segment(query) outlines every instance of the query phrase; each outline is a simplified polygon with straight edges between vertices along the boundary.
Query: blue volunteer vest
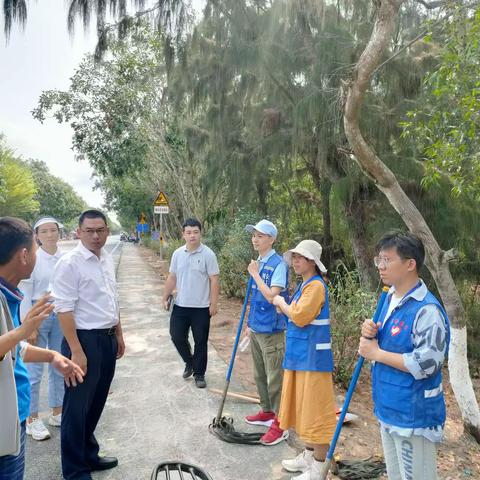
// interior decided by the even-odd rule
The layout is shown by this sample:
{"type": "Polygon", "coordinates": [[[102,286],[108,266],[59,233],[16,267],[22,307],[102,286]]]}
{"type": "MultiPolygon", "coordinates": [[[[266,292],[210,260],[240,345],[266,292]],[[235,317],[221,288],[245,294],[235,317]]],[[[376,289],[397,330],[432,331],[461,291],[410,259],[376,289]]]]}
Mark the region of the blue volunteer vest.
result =
{"type": "MultiPolygon", "coordinates": [[[[282,313],[278,313],[275,306],[267,301],[258,288],[255,282],[252,282],[252,287],[250,303],[250,309],[248,319],[248,325],[254,332],[270,334],[284,331],[286,327],[287,317],[282,313]]],[[[270,287],[273,273],[276,268],[283,260],[281,256],[274,252],[267,261],[259,273],[262,279],[268,287],[270,287]]],[[[286,289],[279,294],[288,302],[288,293],[286,289]]],[[[288,284],[288,271],[287,273],[287,286],[288,284]]]]}
{"type": "MultiPolygon", "coordinates": [[[[446,411],[442,385],[442,375],[440,370],[433,376],[425,379],[417,380],[409,373],[404,372],[376,361],[372,368],[372,392],[374,404],[374,412],[377,418],[383,422],[394,426],[408,428],[427,428],[445,424],[446,411]]],[[[447,354],[450,338],[450,329],[447,314],[439,302],[432,293],[428,292],[423,300],[419,301],[411,297],[406,300],[404,304],[397,306],[378,333],[378,342],[381,349],[396,353],[408,353],[413,351],[412,332],[414,321],[419,310],[423,307],[430,304],[436,305],[442,313],[446,326],[447,354]]],[[[380,317],[383,321],[388,310],[389,300],[384,306],[380,317]]]]}
{"type": "Polygon", "coordinates": [[[328,288],[321,276],[315,275],[299,287],[291,301],[298,301],[302,294],[303,287],[312,281],[317,280],[321,281],[325,288],[325,302],[319,314],[311,323],[304,327],[299,327],[289,319],[286,334],[286,351],[283,366],[284,369],[303,371],[312,371],[333,372],[333,356],[331,346],[330,322],[328,292],[328,288]]]}

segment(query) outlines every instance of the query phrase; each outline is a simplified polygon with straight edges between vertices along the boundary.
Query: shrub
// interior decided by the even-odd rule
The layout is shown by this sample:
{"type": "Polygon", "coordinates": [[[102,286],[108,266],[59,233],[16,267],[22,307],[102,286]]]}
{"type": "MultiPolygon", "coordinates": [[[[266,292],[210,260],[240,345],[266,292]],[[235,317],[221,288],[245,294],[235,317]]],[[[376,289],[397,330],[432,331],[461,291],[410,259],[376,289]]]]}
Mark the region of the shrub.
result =
{"type": "MultiPolygon", "coordinates": [[[[170,261],[172,255],[175,250],[185,243],[180,239],[169,239],[168,242],[165,242],[163,251],[164,257],[166,260],[170,261]]],[[[153,239],[149,236],[145,235],[141,241],[142,245],[158,253],[160,247],[158,239],[153,239]]]]}
{"type": "Polygon", "coordinates": [[[480,373],[480,323],[478,320],[480,317],[480,286],[477,282],[473,283],[470,281],[465,281],[459,285],[459,292],[462,299],[465,311],[467,327],[468,341],[467,351],[470,369],[472,377],[478,377],[480,373]]]}
{"type": "Polygon", "coordinates": [[[246,224],[253,223],[254,216],[245,212],[236,215],[234,220],[228,220],[228,225],[224,220],[221,225],[212,229],[217,237],[216,241],[223,240],[223,245],[218,256],[220,269],[221,286],[224,294],[230,297],[242,297],[245,295],[246,283],[248,278],[247,267],[251,259],[256,257],[256,253],[252,249],[250,234],[244,231],[246,224]]]}
{"type": "Polygon", "coordinates": [[[347,387],[350,381],[356,362],[361,326],[364,320],[372,317],[375,307],[377,298],[376,294],[362,289],[357,271],[349,271],[344,264],[340,262],[332,276],[332,281],[329,287],[330,303],[331,328],[335,366],[335,382],[347,387]]]}
{"type": "Polygon", "coordinates": [[[169,261],[170,261],[171,258],[175,250],[179,248],[181,246],[185,244],[185,242],[181,239],[176,239],[170,238],[172,239],[169,239],[166,245],[166,247],[164,247],[165,259],[169,261]]]}

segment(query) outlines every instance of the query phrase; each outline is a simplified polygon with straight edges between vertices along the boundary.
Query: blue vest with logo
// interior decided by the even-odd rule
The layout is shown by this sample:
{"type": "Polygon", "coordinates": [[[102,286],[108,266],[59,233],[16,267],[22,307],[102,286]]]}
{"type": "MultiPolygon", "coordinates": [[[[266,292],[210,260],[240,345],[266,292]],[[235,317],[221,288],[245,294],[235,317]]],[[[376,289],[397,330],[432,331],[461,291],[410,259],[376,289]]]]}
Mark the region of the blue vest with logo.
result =
{"type": "MultiPolygon", "coordinates": [[[[417,380],[410,374],[376,361],[372,368],[372,391],[374,403],[374,412],[377,418],[383,422],[394,426],[408,428],[426,428],[445,424],[446,411],[442,385],[442,379],[441,370],[429,378],[417,380]]],[[[378,333],[378,342],[381,349],[400,354],[412,352],[414,348],[412,340],[412,330],[417,313],[422,307],[433,304],[439,308],[445,320],[446,330],[447,354],[450,337],[450,329],[447,314],[439,302],[432,293],[428,292],[424,299],[420,301],[410,297],[402,304],[395,308],[378,333]]],[[[385,302],[380,319],[384,319],[387,312],[389,302],[385,302]]]]}
{"type": "MultiPolygon", "coordinates": [[[[254,332],[270,334],[284,331],[286,327],[287,316],[282,313],[278,313],[275,306],[267,301],[258,288],[255,282],[252,282],[252,287],[250,303],[250,309],[248,319],[248,325],[254,332]]],[[[270,287],[273,273],[276,268],[283,260],[281,256],[274,252],[267,261],[259,273],[265,284],[270,287]]],[[[286,289],[279,294],[288,302],[288,293],[286,289]]],[[[288,270],[287,272],[287,286],[288,284],[288,270]]]]}
{"type": "Polygon", "coordinates": [[[325,289],[325,302],[318,316],[309,324],[304,327],[300,327],[290,320],[288,322],[286,337],[286,349],[283,367],[285,369],[301,371],[312,371],[333,372],[333,357],[331,345],[330,324],[328,289],[322,277],[316,274],[306,282],[302,284],[293,296],[292,301],[298,301],[301,296],[303,287],[312,281],[317,280],[321,281],[325,289]]]}

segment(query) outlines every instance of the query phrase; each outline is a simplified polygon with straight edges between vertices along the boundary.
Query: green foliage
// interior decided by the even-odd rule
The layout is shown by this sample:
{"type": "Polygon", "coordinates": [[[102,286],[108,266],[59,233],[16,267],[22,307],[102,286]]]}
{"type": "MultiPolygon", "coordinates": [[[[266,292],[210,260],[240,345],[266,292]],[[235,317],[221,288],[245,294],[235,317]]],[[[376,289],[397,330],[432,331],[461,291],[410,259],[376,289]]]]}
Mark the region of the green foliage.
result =
{"type": "Polygon", "coordinates": [[[16,158],[11,150],[7,147],[3,141],[0,141],[0,177],[2,180],[0,184],[0,216],[12,216],[28,218],[37,213],[39,208],[39,203],[35,198],[37,190],[31,171],[23,163],[20,159],[16,158]]]}
{"type": "Polygon", "coordinates": [[[166,243],[165,257],[169,262],[175,250],[177,249],[185,243],[182,239],[172,239],[169,239],[166,243]]]}
{"type": "Polygon", "coordinates": [[[248,275],[247,270],[247,266],[251,259],[257,256],[254,252],[251,243],[251,235],[245,232],[245,226],[256,222],[257,218],[253,215],[247,212],[239,212],[234,218],[226,217],[222,221],[211,227],[204,239],[205,244],[214,250],[217,256],[221,273],[221,287],[224,294],[230,297],[240,297],[244,296],[248,275]]]}
{"type": "MultiPolygon", "coordinates": [[[[170,239],[165,243],[164,250],[164,258],[169,262],[175,250],[185,243],[180,239],[170,239]]],[[[155,240],[149,235],[145,235],[147,236],[142,237],[142,245],[158,253],[160,248],[159,240],[155,240]]]]}
{"type": "MultiPolygon", "coordinates": [[[[151,221],[151,202],[159,190],[165,191],[171,202],[166,228],[175,235],[186,216],[198,216],[206,225],[205,243],[213,248],[221,262],[223,290],[229,295],[243,295],[247,262],[254,256],[243,226],[265,216],[274,220],[280,231],[276,250],[282,252],[305,237],[320,240],[329,269],[334,271],[336,263],[344,262],[348,270],[358,269],[364,285],[375,286],[376,274],[370,267],[374,243],[385,230],[403,227],[403,222],[352,159],[343,129],[342,92],[361,51],[370,37],[376,2],[343,0],[337,2],[299,1],[206,0],[206,7],[178,50],[163,33],[142,22],[127,25],[122,41],[110,43],[110,55],[101,63],[88,56],[76,71],[68,92],[45,91],[34,114],[40,121],[52,114],[59,122],[69,122],[74,130],[74,149],[93,165],[110,208],[115,209],[125,229],[131,227],[142,210],[151,221]]],[[[440,41],[436,29],[427,41],[418,41],[379,69],[366,96],[361,117],[362,131],[425,217],[443,248],[458,247],[461,260],[454,270],[457,277],[473,279],[480,264],[477,247],[480,235],[475,202],[450,198],[448,179],[442,179],[429,188],[420,179],[434,177],[441,168],[459,165],[459,170],[448,172],[473,182],[479,177],[474,163],[478,116],[476,88],[478,48],[476,18],[465,23],[459,14],[447,22],[440,41]],[[442,154],[442,162],[418,161],[418,141],[423,152],[442,136],[432,129],[401,138],[401,120],[408,110],[419,112],[416,118],[442,113],[432,128],[442,120],[463,132],[457,139],[458,147],[470,149],[462,164],[449,150],[442,154]],[[425,74],[431,74],[424,88],[425,74]]],[[[423,28],[428,14],[414,2],[405,2],[399,17],[398,28],[384,59],[399,51],[423,28]]],[[[341,300],[346,330],[339,342],[346,349],[358,319],[347,315],[363,302],[357,283],[340,286],[352,295],[354,307],[341,300]]],[[[339,354],[339,375],[349,377],[349,357],[339,354]]]]}
{"type": "Polygon", "coordinates": [[[424,97],[418,107],[408,113],[409,120],[402,123],[405,136],[413,139],[425,163],[424,185],[438,184],[445,176],[452,184],[452,192],[457,195],[472,195],[477,201],[480,197],[480,156],[479,152],[480,120],[480,62],[480,6],[474,12],[461,6],[451,6],[451,19],[445,22],[442,29],[431,36],[430,41],[435,42],[439,52],[439,67],[426,77],[424,88],[424,97]]]}
{"type": "Polygon", "coordinates": [[[15,156],[12,150],[7,147],[5,142],[0,135],[0,216],[7,215],[20,217],[31,223],[39,216],[46,215],[53,216],[63,223],[68,231],[76,228],[78,216],[87,206],[83,199],[77,194],[69,184],[51,174],[46,164],[39,160],[23,160],[15,156]]]}
{"type": "Polygon", "coordinates": [[[468,356],[471,375],[477,378],[480,376],[480,324],[479,320],[480,316],[480,284],[477,278],[477,282],[463,281],[459,286],[459,290],[465,310],[467,320],[468,350],[468,356]]]}
{"type": "Polygon", "coordinates": [[[73,220],[76,221],[81,212],[87,208],[87,204],[73,189],[69,184],[51,174],[45,162],[37,160],[29,160],[24,163],[33,176],[34,181],[37,187],[37,191],[34,198],[40,205],[36,216],[46,215],[50,215],[56,218],[63,223],[67,224],[73,220]]]}
{"type": "Polygon", "coordinates": [[[357,272],[348,270],[344,265],[340,264],[334,272],[329,286],[331,326],[331,331],[333,346],[335,370],[334,374],[336,383],[348,387],[356,362],[361,325],[366,318],[371,318],[375,309],[376,297],[372,292],[365,291],[361,286],[357,272]]]}

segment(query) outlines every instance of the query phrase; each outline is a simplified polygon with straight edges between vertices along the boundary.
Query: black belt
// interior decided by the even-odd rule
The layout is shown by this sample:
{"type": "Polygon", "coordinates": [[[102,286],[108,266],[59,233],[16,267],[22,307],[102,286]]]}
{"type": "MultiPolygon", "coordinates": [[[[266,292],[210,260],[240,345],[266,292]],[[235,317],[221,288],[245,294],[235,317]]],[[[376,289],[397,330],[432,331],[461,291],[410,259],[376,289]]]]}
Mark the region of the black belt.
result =
{"type": "Polygon", "coordinates": [[[90,332],[94,333],[107,335],[111,336],[116,335],[117,326],[113,326],[112,327],[104,329],[91,329],[89,330],[79,329],[80,332],[90,332]]]}

